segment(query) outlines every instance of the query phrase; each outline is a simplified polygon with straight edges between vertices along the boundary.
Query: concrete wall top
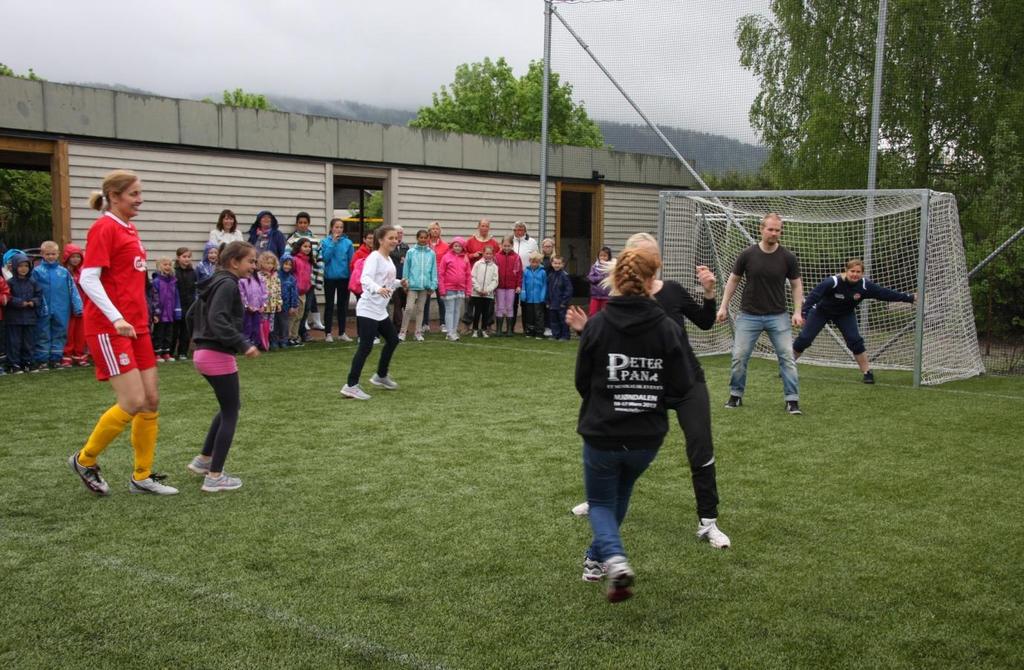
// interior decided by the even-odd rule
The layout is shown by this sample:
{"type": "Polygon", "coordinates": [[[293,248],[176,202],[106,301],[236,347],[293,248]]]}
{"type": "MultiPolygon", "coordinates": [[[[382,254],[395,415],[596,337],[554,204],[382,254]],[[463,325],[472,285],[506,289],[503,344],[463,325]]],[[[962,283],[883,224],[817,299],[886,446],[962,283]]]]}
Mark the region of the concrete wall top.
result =
{"type": "MultiPolygon", "coordinates": [[[[540,144],[466,134],[444,132],[275,111],[261,111],[195,101],[0,76],[0,131],[7,130],[120,140],[222,150],[240,150],[328,160],[378,162],[390,165],[520,175],[539,175],[540,144]]],[[[680,188],[695,187],[693,179],[673,161],[662,157],[576,147],[558,147],[549,152],[548,177],[589,180],[594,169],[610,181],[680,188]]]]}

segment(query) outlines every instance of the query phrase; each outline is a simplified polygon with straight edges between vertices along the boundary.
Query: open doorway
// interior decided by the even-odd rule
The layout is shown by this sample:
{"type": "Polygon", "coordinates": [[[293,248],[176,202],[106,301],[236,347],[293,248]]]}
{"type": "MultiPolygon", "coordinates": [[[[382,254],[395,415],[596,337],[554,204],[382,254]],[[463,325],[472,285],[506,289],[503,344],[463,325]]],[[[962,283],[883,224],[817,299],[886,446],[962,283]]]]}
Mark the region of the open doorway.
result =
{"type": "Polygon", "coordinates": [[[559,182],[556,186],[556,236],[557,252],[565,261],[565,269],[571,278],[573,286],[573,295],[577,298],[589,298],[589,284],[586,278],[602,244],[603,236],[603,186],[599,184],[576,184],[559,182]]]}
{"type": "Polygon", "coordinates": [[[385,191],[383,179],[342,175],[334,175],[334,216],[343,219],[345,233],[357,247],[361,242],[365,231],[371,231],[383,223],[385,207],[384,199],[385,191]]]}
{"type": "Polygon", "coordinates": [[[0,251],[10,248],[36,249],[42,241],[52,239],[63,245],[70,241],[70,220],[67,172],[67,148],[64,142],[0,136],[0,251]]]}

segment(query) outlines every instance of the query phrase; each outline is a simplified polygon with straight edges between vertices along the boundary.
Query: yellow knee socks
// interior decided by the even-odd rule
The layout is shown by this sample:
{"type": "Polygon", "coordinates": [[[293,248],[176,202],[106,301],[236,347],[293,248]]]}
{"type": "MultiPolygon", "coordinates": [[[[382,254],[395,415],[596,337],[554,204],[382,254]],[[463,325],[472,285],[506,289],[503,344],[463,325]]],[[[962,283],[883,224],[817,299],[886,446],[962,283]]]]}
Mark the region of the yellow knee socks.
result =
{"type": "Polygon", "coordinates": [[[133,477],[137,482],[150,477],[154,458],[158,432],[158,412],[140,412],[134,416],[132,423],[131,440],[134,453],[134,468],[133,477]]]}
{"type": "Polygon", "coordinates": [[[81,465],[87,467],[92,467],[96,465],[96,459],[119,434],[126,428],[128,424],[133,422],[133,416],[125,411],[115,404],[102,415],[93,430],[86,444],[80,452],[78,460],[81,465]]]}

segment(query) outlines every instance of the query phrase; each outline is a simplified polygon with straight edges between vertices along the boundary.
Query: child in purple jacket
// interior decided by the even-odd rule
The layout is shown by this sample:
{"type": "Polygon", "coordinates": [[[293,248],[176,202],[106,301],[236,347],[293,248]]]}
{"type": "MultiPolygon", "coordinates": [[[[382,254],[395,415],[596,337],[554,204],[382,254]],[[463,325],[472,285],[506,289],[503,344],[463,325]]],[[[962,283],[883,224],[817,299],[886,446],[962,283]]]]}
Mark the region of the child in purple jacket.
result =
{"type": "Polygon", "coordinates": [[[261,333],[262,317],[268,298],[268,291],[265,282],[258,271],[247,277],[239,279],[238,284],[244,310],[243,323],[243,334],[251,342],[257,342],[261,340],[261,333]]]}
{"type": "Polygon", "coordinates": [[[152,334],[153,347],[158,360],[162,362],[174,361],[171,351],[173,341],[174,323],[182,319],[182,313],[180,301],[177,289],[177,279],[174,272],[172,259],[164,257],[157,260],[157,271],[153,276],[153,289],[157,306],[152,334]]]}

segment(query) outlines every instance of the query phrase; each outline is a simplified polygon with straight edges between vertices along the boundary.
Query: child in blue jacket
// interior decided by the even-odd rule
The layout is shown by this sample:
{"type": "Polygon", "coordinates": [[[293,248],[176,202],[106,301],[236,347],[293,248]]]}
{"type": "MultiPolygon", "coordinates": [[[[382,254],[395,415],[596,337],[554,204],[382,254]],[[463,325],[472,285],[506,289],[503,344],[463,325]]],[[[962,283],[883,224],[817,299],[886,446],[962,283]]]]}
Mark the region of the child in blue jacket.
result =
{"type": "Polygon", "coordinates": [[[290,320],[296,316],[299,303],[299,298],[296,279],[294,275],[294,262],[290,252],[285,252],[281,257],[281,268],[279,274],[280,278],[282,306],[280,311],[276,313],[273,331],[276,342],[278,348],[284,348],[291,345],[288,339],[290,320]]]}
{"type": "Polygon", "coordinates": [[[530,254],[528,267],[524,268],[520,298],[523,314],[523,330],[526,337],[542,338],[545,326],[545,307],[547,299],[547,273],[542,266],[543,256],[539,251],[530,254]]]}
{"type": "MultiPolygon", "coordinates": [[[[46,307],[46,314],[39,317],[36,325],[34,361],[37,367],[49,366],[52,370],[60,366],[67,338],[68,326],[71,316],[81,316],[83,308],[82,300],[71,275],[59,262],[60,250],[56,242],[46,241],[41,244],[40,250],[43,260],[32,272],[32,279],[39,285],[46,307]]],[[[69,362],[65,367],[72,367],[69,362]]]]}

